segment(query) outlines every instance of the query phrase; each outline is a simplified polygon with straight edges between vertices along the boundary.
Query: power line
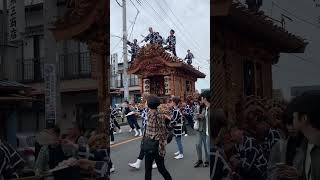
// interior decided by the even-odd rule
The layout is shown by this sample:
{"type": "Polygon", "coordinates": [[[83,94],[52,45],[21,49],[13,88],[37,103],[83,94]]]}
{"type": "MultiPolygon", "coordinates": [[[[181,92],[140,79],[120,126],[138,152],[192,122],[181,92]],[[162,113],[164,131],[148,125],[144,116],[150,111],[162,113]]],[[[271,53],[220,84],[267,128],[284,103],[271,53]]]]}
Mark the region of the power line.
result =
{"type": "Polygon", "coordinates": [[[111,37],[116,37],[121,39],[124,38],[117,35],[111,34],[110,33],[111,37]]]}
{"type": "MultiPolygon", "coordinates": [[[[172,20],[171,15],[170,17],[158,1],[155,1],[163,12],[164,12],[165,15],[168,16],[168,17],[174,26],[176,26],[179,31],[181,30],[179,25],[178,27],[177,25],[173,19],[172,20]]],[[[181,32],[186,32],[183,30],[183,28],[181,32]]],[[[185,35],[183,33],[180,34],[185,35]]],[[[188,37],[186,39],[189,37],[185,36],[186,37],[188,37]]]]}
{"type": "MultiPolygon", "coordinates": [[[[130,33],[129,38],[129,40],[131,36],[136,22],[138,16],[140,12],[137,8],[137,13],[135,17],[133,25],[130,33]]],[[[129,1],[133,2],[131,0],[129,1]]]]}
{"type": "Polygon", "coordinates": [[[320,28],[318,25],[306,19],[302,18],[298,16],[294,13],[287,10],[283,8],[273,1],[273,5],[277,7],[283,11],[289,14],[299,20],[305,23],[313,26],[317,28],[320,28]]]}
{"type": "MultiPolygon", "coordinates": [[[[185,29],[186,29],[184,25],[182,24],[184,23],[181,23],[180,19],[176,16],[170,7],[167,3],[166,0],[163,1],[168,8],[171,13],[177,20],[180,25],[185,29]]],[[[191,36],[188,31],[185,31],[190,37],[191,40],[195,42],[194,43],[198,46],[195,47],[199,47],[199,44],[195,41],[194,40],[191,36]]]]}
{"type": "MultiPolygon", "coordinates": [[[[113,49],[109,52],[112,52],[118,47],[120,43],[123,39],[124,38],[116,35],[111,34],[111,36],[121,38],[117,44],[116,44],[114,48],[111,48],[113,49]]],[[[129,28],[130,30],[131,26],[133,26],[133,23],[132,23],[129,28]]]]}
{"type": "Polygon", "coordinates": [[[288,54],[295,57],[305,62],[311,63],[314,64],[318,64],[316,63],[313,61],[312,61],[309,59],[299,56],[298,56],[294,54],[288,54]]]}
{"type": "Polygon", "coordinates": [[[122,8],[123,6],[117,1],[119,0],[115,0],[118,5],[122,8]]]}
{"type": "MultiPolygon", "coordinates": [[[[165,26],[167,27],[171,27],[170,26],[163,18],[153,7],[147,0],[143,0],[145,4],[146,3],[155,13],[155,14],[159,16],[160,20],[166,24],[165,26]]],[[[181,40],[181,44],[184,48],[186,52],[187,49],[189,49],[187,45],[185,44],[187,44],[183,39],[182,37],[181,40]]]]}
{"type": "MultiPolygon", "coordinates": [[[[146,10],[152,9],[156,16],[153,17],[157,20],[161,20],[156,23],[159,24],[162,29],[164,24],[165,24],[165,27],[169,26],[169,25],[162,17],[158,12],[158,11],[153,8],[151,4],[146,1],[145,0],[143,5],[140,1],[137,0],[137,2],[141,7],[141,8],[145,9],[145,11],[149,14],[148,18],[151,17],[150,14],[150,12],[146,10]],[[146,3],[148,6],[148,7],[145,5],[146,3]],[[158,23],[161,22],[163,23],[158,23]],[[151,8],[148,8],[149,7],[151,8]]],[[[186,48],[184,40],[182,38],[182,43],[180,44],[182,44],[184,48],[188,49],[190,48],[186,48]]],[[[200,59],[200,58],[197,60],[203,61],[205,62],[203,63],[208,63],[207,60],[202,60],[207,58],[200,59]]],[[[162,9],[165,13],[166,15],[166,13],[163,9],[162,7],[162,9]]],[[[175,25],[177,26],[176,23],[175,25]]]]}
{"type": "Polygon", "coordinates": [[[201,50],[199,47],[201,46],[196,42],[198,41],[195,41],[189,33],[189,31],[187,31],[187,29],[177,16],[175,14],[166,1],[167,0],[164,0],[164,2],[172,14],[177,20],[177,21],[182,27],[183,28],[184,28],[186,33],[189,37],[196,45],[195,47],[199,49],[198,50],[202,51],[201,50]]]}
{"type": "Polygon", "coordinates": [[[143,4],[142,4],[140,0],[135,0],[138,2],[142,9],[145,9],[145,12],[149,15],[147,16],[150,21],[151,22],[155,21],[157,23],[154,23],[159,25],[159,26],[162,30],[166,28],[163,28],[163,24],[158,23],[162,20],[160,20],[159,21],[158,16],[156,20],[151,18],[149,17],[151,17],[151,13],[148,11],[146,11],[150,9],[147,7],[143,4]]]}
{"type": "MultiPolygon", "coordinates": [[[[142,0],[147,3],[147,6],[148,4],[150,8],[154,11],[156,15],[158,15],[162,22],[164,22],[166,25],[166,27],[170,27],[170,26],[163,18],[153,7],[147,0],[142,0]]],[[[182,40],[184,39],[181,39],[183,43],[181,44],[187,49],[189,49],[185,47],[188,47],[184,45],[186,45],[184,41],[182,40]]]]}
{"type": "Polygon", "coordinates": [[[131,1],[133,0],[130,0],[130,1],[136,9],[139,13],[138,7],[137,9],[136,5],[131,1]]]}

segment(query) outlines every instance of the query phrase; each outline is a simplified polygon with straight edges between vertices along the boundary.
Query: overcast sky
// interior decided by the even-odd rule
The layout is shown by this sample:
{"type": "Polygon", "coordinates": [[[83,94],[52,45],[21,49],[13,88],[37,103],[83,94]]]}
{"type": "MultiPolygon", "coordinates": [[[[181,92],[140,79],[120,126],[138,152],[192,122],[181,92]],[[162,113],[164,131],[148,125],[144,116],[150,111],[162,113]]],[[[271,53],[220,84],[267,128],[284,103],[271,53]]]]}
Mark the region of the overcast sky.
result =
{"type": "MultiPolygon", "coordinates": [[[[283,91],[286,98],[290,98],[290,87],[295,86],[299,86],[320,85],[320,39],[319,35],[320,31],[320,7],[316,7],[314,0],[273,0],[276,4],[272,7],[272,1],[264,1],[264,7],[266,14],[271,15],[272,11],[272,17],[280,20],[282,13],[290,17],[293,21],[291,22],[287,20],[287,30],[306,39],[309,44],[306,49],[305,53],[292,55],[286,54],[281,54],[279,63],[273,67],[273,82],[274,88],[281,88],[283,91]],[[295,57],[294,55],[304,58],[305,60],[295,57]],[[309,23],[304,22],[305,19],[309,23]],[[286,10],[281,10],[280,7],[286,10]]],[[[320,0],[316,0],[319,4],[320,4],[320,0]]]]}
{"type": "MultiPolygon", "coordinates": [[[[127,27],[129,40],[132,41],[135,37],[140,42],[143,38],[141,35],[147,36],[148,32],[148,27],[152,26],[154,30],[157,31],[165,38],[169,35],[170,28],[176,30],[177,46],[177,53],[178,57],[184,58],[187,52],[187,48],[191,50],[195,57],[193,65],[198,67],[200,65],[200,71],[204,72],[207,76],[206,79],[201,79],[196,83],[196,87],[198,90],[203,89],[210,88],[210,75],[209,68],[210,46],[210,0],[204,0],[196,1],[192,0],[140,0],[129,0],[127,3],[127,27]],[[137,12],[137,8],[140,12],[138,15],[132,31],[132,25],[135,19],[137,12]],[[141,1],[141,5],[137,3],[141,1]],[[132,1],[135,5],[133,7],[132,1]]],[[[122,43],[121,39],[114,36],[122,36],[122,8],[117,4],[115,0],[110,0],[110,13],[111,41],[110,45],[111,49],[111,53],[117,53],[120,60],[122,56],[122,43]]],[[[122,4],[122,0],[118,0],[119,3],[122,4]]]]}

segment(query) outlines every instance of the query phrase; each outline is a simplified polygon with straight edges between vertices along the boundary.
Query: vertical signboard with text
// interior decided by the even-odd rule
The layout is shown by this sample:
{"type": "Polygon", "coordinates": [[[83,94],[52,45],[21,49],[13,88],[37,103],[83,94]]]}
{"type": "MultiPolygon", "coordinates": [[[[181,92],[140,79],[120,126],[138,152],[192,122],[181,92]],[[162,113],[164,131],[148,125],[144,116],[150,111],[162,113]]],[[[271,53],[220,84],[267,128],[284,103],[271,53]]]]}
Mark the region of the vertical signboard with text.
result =
{"type": "Polygon", "coordinates": [[[111,79],[112,77],[111,82],[111,87],[117,87],[117,83],[116,83],[118,72],[118,55],[119,54],[115,53],[111,55],[111,79]]]}
{"type": "Polygon", "coordinates": [[[11,42],[21,40],[21,33],[23,33],[25,28],[25,11],[24,0],[9,0],[8,8],[9,12],[8,17],[9,37],[9,41],[11,42]]]}
{"type": "Polygon", "coordinates": [[[56,90],[56,76],[55,65],[53,64],[45,64],[44,67],[44,72],[45,92],[45,113],[46,125],[47,127],[51,127],[55,125],[56,121],[56,95],[57,97],[56,90]]]}

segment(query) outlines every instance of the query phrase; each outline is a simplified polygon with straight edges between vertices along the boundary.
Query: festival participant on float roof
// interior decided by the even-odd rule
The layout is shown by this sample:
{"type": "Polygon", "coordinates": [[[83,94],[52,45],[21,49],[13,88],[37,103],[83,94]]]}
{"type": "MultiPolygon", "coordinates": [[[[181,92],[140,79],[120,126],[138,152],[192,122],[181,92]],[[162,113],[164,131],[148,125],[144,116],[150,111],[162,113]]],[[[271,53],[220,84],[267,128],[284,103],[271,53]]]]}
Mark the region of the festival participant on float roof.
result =
{"type": "Polygon", "coordinates": [[[135,59],[140,48],[138,44],[137,43],[137,38],[136,40],[135,38],[133,43],[129,41],[127,41],[127,43],[131,48],[131,50],[129,50],[129,53],[131,53],[131,61],[133,61],[135,59]]]}
{"type": "Polygon", "coordinates": [[[164,41],[162,37],[159,33],[160,32],[156,32],[156,42],[160,45],[161,45],[165,42],[164,41]]]}
{"type": "Polygon", "coordinates": [[[194,56],[189,49],[188,51],[187,49],[187,54],[185,58],[185,59],[187,62],[187,64],[191,65],[192,64],[192,60],[194,57],[194,56]]]}
{"type": "Polygon", "coordinates": [[[176,55],[177,57],[176,52],[176,38],[175,34],[174,36],[175,32],[172,28],[170,31],[170,35],[167,38],[165,42],[165,44],[170,44],[168,45],[163,49],[171,51],[175,57],[176,55]]]}
{"type": "Polygon", "coordinates": [[[148,42],[149,40],[150,44],[153,44],[157,42],[156,38],[156,34],[153,30],[152,27],[149,27],[149,33],[141,42],[141,43],[145,41],[146,42],[148,42]]]}

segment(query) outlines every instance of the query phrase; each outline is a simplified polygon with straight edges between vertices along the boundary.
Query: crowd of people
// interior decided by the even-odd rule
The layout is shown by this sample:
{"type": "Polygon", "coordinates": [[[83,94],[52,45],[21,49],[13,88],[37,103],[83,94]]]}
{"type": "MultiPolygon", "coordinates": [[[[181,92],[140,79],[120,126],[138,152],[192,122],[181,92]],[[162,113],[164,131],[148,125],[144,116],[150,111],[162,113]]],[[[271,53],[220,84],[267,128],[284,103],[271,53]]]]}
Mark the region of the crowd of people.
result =
{"type": "MultiPolygon", "coordinates": [[[[198,160],[195,164],[195,168],[209,166],[208,125],[209,113],[208,109],[210,105],[207,99],[209,99],[209,91],[200,94],[186,98],[186,102],[181,102],[180,97],[172,97],[165,99],[161,99],[154,95],[145,95],[143,99],[143,103],[138,104],[130,103],[126,100],[123,104],[123,116],[127,117],[128,124],[131,128],[130,132],[134,132],[133,136],[142,136],[142,144],[147,139],[152,139],[156,141],[157,146],[153,152],[149,151],[142,145],[141,148],[137,150],[138,158],[136,162],[127,164],[132,168],[139,169],[143,159],[145,159],[145,180],[151,179],[151,170],[157,168],[166,180],[172,179],[170,173],[166,168],[164,162],[164,158],[166,154],[166,145],[175,139],[177,150],[174,157],[177,160],[184,158],[183,137],[188,136],[187,129],[195,129],[198,133],[199,139],[195,149],[198,155],[198,160]],[[202,147],[206,156],[202,159],[202,147]],[[142,119],[141,125],[137,122],[138,118],[142,119]]],[[[66,133],[62,134],[58,126],[46,128],[36,136],[34,170],[31,176],[35,176],[41,178],[52,176],[58,179],[79,179],[83,177],[93,177],[96,179],[108,179],[110,174],[116,170],[110,158],[110,147],[114,142],[114,133],[121,132],[121,127],[117,121],[118,111],[116,108],[111,108],[110,119],[110,132],[100,132],[100,130],[87,130],[86,132],[77,124],[66,133]],[[111,141],[107,138],[109,133],[111,141]]],[[[16,150],[4,141],[0,141],[0,170],[1,174],[0,179],[14,178],[19,177],[19,171],[23,169],[25,161],[16,150]]]]}
{"type": "Polygon", "coordinates": [[[67,134],[62,135],[58,126],[47,128],[40,132],[36,139],[35,150],[35,160],[32,173],[26,174],[22,173],[26,166],[25,161],[17,151],[17,150],[7,143],[3,141],[0,141],[0,180],[21,178],[22,177],[35,177],[38,179],[43,179],[47,177],[54,177],[54,179],[73,179],[77,180],[84,177],[99,179],[109,179],[110,172],[114,171],[114,168],[110,159],[110,151],[108,143],[107,135],[94,130],[89,134],[85,135],[79,126],[75,125],[73,129],[72,127],[67,134]]]}
{"type": "MultiPolygon", "coordinates": [[[[166,39],[163,39],[159,32],[155,32],[152,27],[149,27],[149,34],[140,42],[147,42],[151,44],[155,44],[164,45],[164,49],[169,51],[170,52],[175,56],[177,56],[176,51],[176,40],[175,31],[172,29],[170,30],[169,35],[166,39]]],[[[133,42],[127,41],[127,46],[128,44],[131,48],[132,49],[128,51],[131,55],[131,61],[133,61],[137,56],[138,52],[140,49],[137,39],[134,39],[133,42]]],[[[190,50],[187,50],[187,54],[185,58],[183,59],[185,60],[187,64],[191,65],[192,64],[192,60],[194,57],[190,50]]]]}
{"type": "MultiPolygon", "coordinates": [[[[128,123],[131,127],[131,131],[135,131],[135,136],[143,136],[142,140],[142,144],[148,144],[147,139],[155,140],[157,144],[154,151],[147,150],[143,145],[137,151],[138,157],[136,162],[127,164],[134,169],[140,169],[142,160],[145,159],[145,180],[151,180],[151,170],[157,168],[162,175],[167,180],[172,180],[170,173],[166,169],[164,163],[164,158],[166,154],[166,144],[171,143],[171,139],[175,139],[177,146],[177,151],[174,155],[175,160],[184,159],[183,137],[188,135],[187,128],[196,130],[198,137],[196,148],[198,159],[194,166],[196,168],[209,166],[209,133],[208,126],[209,120],[209,111],[210,103],[208,102],[210,91],[206,91],[201,94],[187,97],[186,102],[181,102],[180,98],[175,96],[165,99],[161,99],[154,95],[144,95],[142,104],[128,103],[126,100],[123,104],[123,111],[125,116],[127,116],[128,123]],[[137,122],[137,117],[142,117],[141,128],[137,122]],[[204,148],[205,156],[203,160],[202,153],[204,148]]],[[[117,121],[116,116],[110,116],[110,124],[113,124],[117,121]]],[[[112,133],[116,131],[113,125],[110,129],[112,133]]],[[[116,112],[116,110],[112,108],[112,112],[116,112]]]]}
{"type": "Polygon", "coordinates": [[[214,110],[210,127],[211,131],[210,136],[211,140],[210,157],[210,172],[212,180],[313,180],[320,179],[320,170],[319,166],[320,158],[320,121],[318,113],[320,105],[320,92],[307,92],[293,99],[290,103],[286,104],[286,110],[280,115],[273,119],[262,114],[250,112],[246,119],[232,122],[226,117],[226,113],[222,110],[214,110]]]}

